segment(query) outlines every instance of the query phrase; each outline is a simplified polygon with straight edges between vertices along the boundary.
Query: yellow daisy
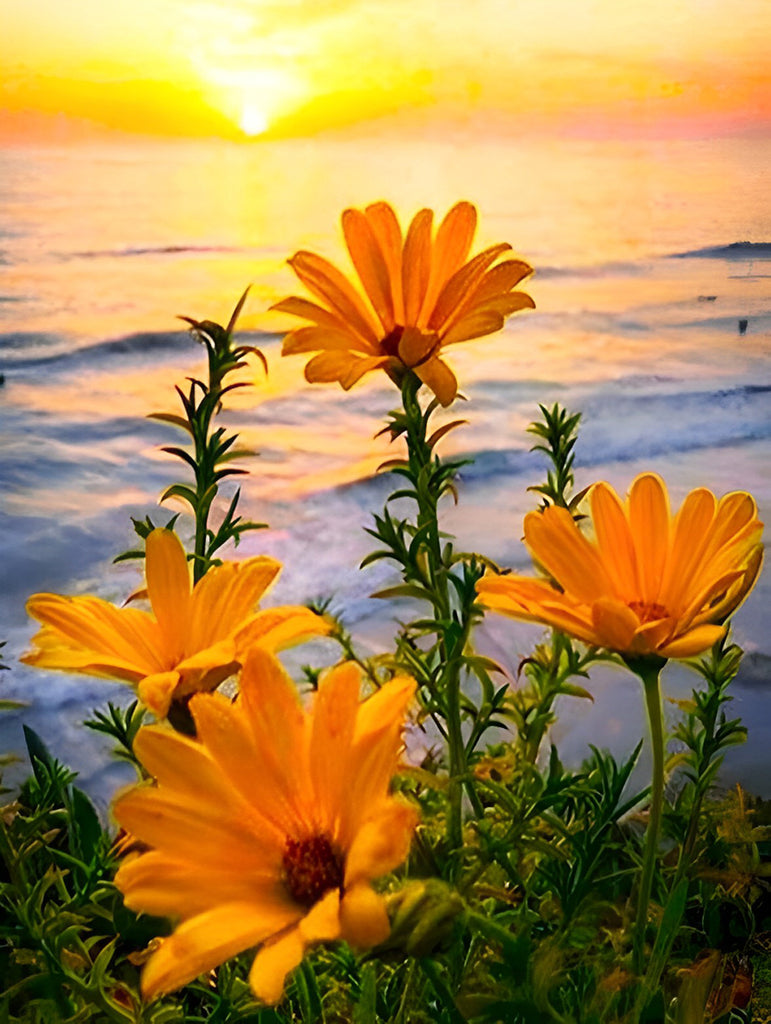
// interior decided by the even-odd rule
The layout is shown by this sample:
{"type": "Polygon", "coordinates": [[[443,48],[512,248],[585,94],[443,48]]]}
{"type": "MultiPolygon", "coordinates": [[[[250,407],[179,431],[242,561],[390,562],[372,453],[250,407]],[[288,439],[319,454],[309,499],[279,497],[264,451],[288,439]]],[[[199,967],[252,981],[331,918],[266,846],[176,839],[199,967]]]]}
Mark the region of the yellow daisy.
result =
{"type": "Polygon", "coordinates": [[[689,493],[676,515],[671,516],[666,486],[658,476],[647,472],[635,478],[625,503],[606,482],[594,484],[589,498],[596,541],[587,540],[567,510],[553,506],[525,517],[525,541],[535,561],[549,573],[554,583],[527,577],[486,575],[477,585],[481,600],[490,609],[515,618],[548,624],[585,642],[633,657],[655,655],[665,658],[688,658],[709,649],[725,632],[724,621],[735,610],[755,583],[762,561],[762,527],[753,497],[745,492],[731,492],[718,501],[710,491],[701,487],[689,493]]]}
{"type": "Polygon", "coordinates": [[[37,667],[118,679],[136,685],[140,699],[159,717],[166,717],[173,702],[182,704],[195,692],[212,690],[239,669],[249,648],[256,644],[273,650],[329,631],[326,622],[305,607],[289,606],[256,611],[256,604],[280,571],[280,563],[264,556],[212,567],[193,587],[185,550],[177,536],[167,529],[155,529],[146,541],[146,581],[152,613],[133,608],[118,608],[101,599],[87,596],[70,597],[44,593],[33,595],[27,603],[27,612],[44,626],[32,639],[33,649],[20,660],[37,667]]]}
{"type": "Polygon", "coordinates": [[[457,393],[457,379],[439,355],[449,345],[497,332],[511,313],[535,306],[530,296],[512,289],[533,271],[529,265],[518,259],[497,260],[512,247],[507,243],[497,244],[468,259],[477,221],[477,210],[470,202],[460,202],[449,211],[432,239],[433,210],[423,208],[414,216],[404,239],[396,214],[387,202],[378,202],[362,210],[345,209],[341,226],[350,255],[368,302],[339,269],[319,255],[301,250],[288,261],[295,273],[321,304],[297,297],[287,298],[272,308],[310,320],[312,325],[292,330],[284,340],[283,355],[318,352],[305,367],[308,382],[338,382],[346,390],[372,369],[383,368],[398,385],[407,369],[412,369],[445,406],[451,404],[457,393]]]}
{"type": "Polygon", "coordinates": [[[141,729],[134,749],[156,783],[137,786],[118,799],[113,810],[120,825],[153,849],[123,862],[115,878],[129,908],[179,919],[180,923],[149,960],[141,981],[146,999],[172,991],[242,951],[258,946],[249,977],[253,991],[268,1004],[280,1000],[286,975],[300,963],[306,948],[314,943],[344,939],[357,949],[371,948],[390,934],[384,899],[372,889],[371,881],[397,867],[406,857],[417,818],[414,808],[389,794],[389,783],[397,768],[406,709],[414,693],[414,680],[397,677],[364,702],[359,702],[360,672],[353,662],[335,667],[322,679],[311,714],[302,708],[294,685],[273,656],[254,648],[244,666],[239,695],[233,703],[220,694],[197,694],[190,702],[198,739],[188,738],[158,725],[141,729]]]}

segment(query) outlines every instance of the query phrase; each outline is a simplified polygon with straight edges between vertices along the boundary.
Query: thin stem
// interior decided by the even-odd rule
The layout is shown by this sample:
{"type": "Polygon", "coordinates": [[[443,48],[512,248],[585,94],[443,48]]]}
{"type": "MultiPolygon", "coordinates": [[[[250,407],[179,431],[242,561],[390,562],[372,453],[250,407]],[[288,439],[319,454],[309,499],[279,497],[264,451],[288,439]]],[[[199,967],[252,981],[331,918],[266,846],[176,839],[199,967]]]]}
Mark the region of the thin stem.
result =
{"type": "Polygon", "coordinates": [[[660,672],[665,662],[659,658],[641,659],[626,662],[643,682],[645,704],[650,732],[652,755],[652,775],[649,819],[646,834],[637,910],[633,939],[633,970],[642,975],[644,959],[644,946],[649,904],[656,861],[663,804],[664,772],[664,736],[663,711],[660,684],[660,672]]]}
{"type": "Polygon", "coordinates": [[[450,621],[452,612],[446,567],[443,562],[438,521],[438,496],[432,487],[421,485],[420,477],[432,463],[432,450],[426,439],[427,418],[422,412],[418,398],[421,381],[413,372],[403,382],[402,395],[407,431],[408,456],[415,484],[415,494],[418,507],[417,527],[426,529],[425,551],[428,563],[429,590],[437,624],[438,652],[443,669],[440,679],[440,691],[444,698],[448,753],[448,809],[446,835],[450,851],[462,847],[462,806],[463,780],[466,773],[466,754],[461,725],[461,704],[459,658],[467,641],[469,623],[465,624],[461,638],[449,646],[443,624],[450,621]]]}

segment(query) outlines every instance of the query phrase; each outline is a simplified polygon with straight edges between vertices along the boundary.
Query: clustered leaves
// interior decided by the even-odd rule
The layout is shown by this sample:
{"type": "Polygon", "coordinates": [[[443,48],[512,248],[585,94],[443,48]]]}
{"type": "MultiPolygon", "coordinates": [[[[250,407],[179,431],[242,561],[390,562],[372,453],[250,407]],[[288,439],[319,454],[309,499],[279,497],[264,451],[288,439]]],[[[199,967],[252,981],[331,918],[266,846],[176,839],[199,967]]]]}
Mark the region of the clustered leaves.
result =
{"type": "MultiPolygon", "coordinates": [[[[248,382],[241,380],[225,383],[228,376],[244,368],[249,355],[256,356],[267,370],[267,363],[262,352],[253,345],[233,345],[233,334],[248,293],[248,288],[240,298],[226,327],[209,320],[198,321],[186,316],[181,318],[189,324],[193,335],[205,348],[207,353],[208,379],[190,378],[187,391],[175,385],[184,413],[160,412],[150,414],[150,418],[178,427],[188,434],[192,443],[192,450],[176,446],[164,446],[161,450],[178,458],[192,470],[194,485],[184,482],[174,483],[164,490],[159,500],[163,502],[170,498],[180,499],[188,506],[194,517],[195,529],[193,579],[197,582],[215,561],[215,553],[230,541],[237,545],[244,532],[266,528],[266,524],[244,519],[236,513],[241,489],[235,491],[216,530],[209,526],[209,516],[223,480],[248,473],[246,469],[230,465],[235,459],[256,455],[253,451],[237,445],[238,433],[230,433],[223,427],[213,428],[213,422],[221,408],[224,397],[231,391],[249,386],[248,382]]],[[[136,532],[143,540],[155,527],[149,516],[144,522],[133,520],[136,532]]],[[[128,551],[116,560],[143,556],[143,551],[128,551]]],[[[177,516],[166,525],[173,530],[177,516]]]]}

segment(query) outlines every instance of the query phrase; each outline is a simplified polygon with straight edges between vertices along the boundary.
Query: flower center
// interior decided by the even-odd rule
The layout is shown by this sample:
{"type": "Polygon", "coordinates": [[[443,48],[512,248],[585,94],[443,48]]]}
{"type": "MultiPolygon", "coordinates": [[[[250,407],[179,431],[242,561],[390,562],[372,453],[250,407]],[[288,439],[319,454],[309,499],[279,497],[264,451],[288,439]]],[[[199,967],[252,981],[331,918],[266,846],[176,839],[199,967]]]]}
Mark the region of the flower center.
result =
{"type": "Polygon", "coordinates": [[[635,613],[643,624],[668,617],[667,609],[662,605],[656,602],[647,602],[639,600],[635,600],[628,603],[628,607],[635,613]]]}
{"type": "Polygon", "coordinates": [[[396,325],[393,329],[380,343],[382,350],[386,355],[398,358],[399,354],[398,349],[404,331],[404,327],[400,325],[396,325]]]}
{"type": "Polygon", "coordinates": [[[321,834],[298,840],[287,838],[283,859],[284,881],[293,899],[298,903],[307,907],[313,906],[324,894],[333,889],[342,887],[344,874],[342,856],[326,835],[321,834]]]}

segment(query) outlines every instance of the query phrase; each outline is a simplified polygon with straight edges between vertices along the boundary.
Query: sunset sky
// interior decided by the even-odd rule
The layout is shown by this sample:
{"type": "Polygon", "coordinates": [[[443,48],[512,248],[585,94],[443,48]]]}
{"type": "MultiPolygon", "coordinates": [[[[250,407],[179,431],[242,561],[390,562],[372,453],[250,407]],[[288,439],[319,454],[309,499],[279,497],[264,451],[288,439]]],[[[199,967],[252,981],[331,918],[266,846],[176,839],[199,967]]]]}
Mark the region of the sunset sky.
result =
{"type": "Polygon", "coordinates": [[[499,132],[563,132],[600,135],[660,132],[685,135],[767,131],[771,125],[771,77],[768,54],[771,20],[770,0],[418,0],[53,0],[0,0],[0,140],[45,139],[107,130],[165,136],[280,137],[394,125],[403,131],[425,131],[433,125],[490,128],[499,132]]]}

